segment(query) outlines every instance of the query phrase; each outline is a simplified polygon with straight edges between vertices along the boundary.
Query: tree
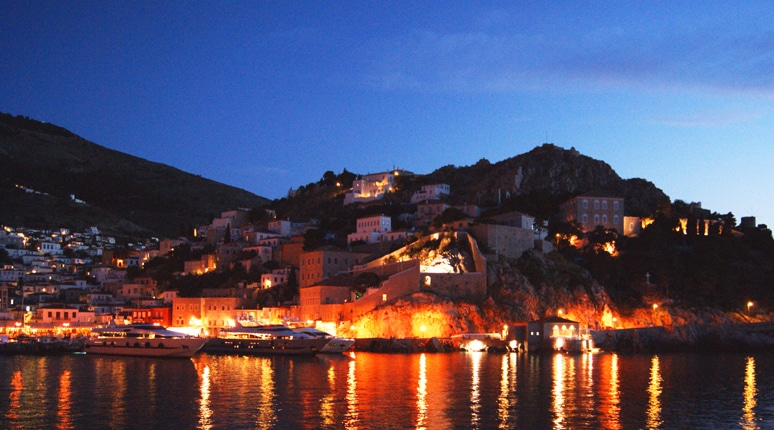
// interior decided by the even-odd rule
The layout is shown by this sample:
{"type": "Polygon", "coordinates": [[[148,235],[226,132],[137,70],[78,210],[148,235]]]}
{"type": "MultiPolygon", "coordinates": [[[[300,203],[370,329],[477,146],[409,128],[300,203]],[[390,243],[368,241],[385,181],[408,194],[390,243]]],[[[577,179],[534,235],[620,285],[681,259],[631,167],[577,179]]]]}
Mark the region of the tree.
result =
{"type": "Polygon", "coordinates": [[[368,288],[372,288],[377,287],[381,284],[381,280],[377,274],[372,272],[363,272],[354,279],[353,284],[351,288],[357,298],[361,297],[367,290],[368,288]]]}
{"type": "Polygon", "coordinates": [[[464,212],[457,208],[452,207],[445,210],[441,214],[434,218],[433,223],[434,227],[439,228],[444,224],[463,219],[467,218],[469,216],[464,212]]]}
{"type": "Polygon", "coordinates": [[[303,249],[306,251],[311,251],[324,245],[324,241],[325,235],[323,231],[319,229],[313,228],[311,229],[307,229],[303,236],[304,236],[304,245],[303,249]]]}
{"type": "Polygon", "coordinates": [[[12,259],[5,248],[0,247],[0,263],[6,264],[10,264],[14,261],[12,259]]]}

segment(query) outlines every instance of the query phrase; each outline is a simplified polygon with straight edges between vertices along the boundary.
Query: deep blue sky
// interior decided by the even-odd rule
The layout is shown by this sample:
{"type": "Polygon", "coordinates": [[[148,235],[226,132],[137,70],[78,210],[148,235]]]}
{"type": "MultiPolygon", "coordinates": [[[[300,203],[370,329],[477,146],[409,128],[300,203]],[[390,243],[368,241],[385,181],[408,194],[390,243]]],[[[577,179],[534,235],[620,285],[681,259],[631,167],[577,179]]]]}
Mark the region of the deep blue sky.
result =
{"type": "Polygon", "coordinates": [[[608,162],[622,178],[647,178],[674,199],[699,202],[715,212],[757,216],[758,223],[774,224],[774,24],[774,2],[673,2],[537,2],[217,1],[9,1],[0,3],[0,111],[54,123],[100,145],[165,164],[271,198],[283,197],[288,190],[320,179],[325,170],[371,173],[399,167],[423,174],[449,164],[466,167],[484,157],[494,163],[526,152],[546,141],[608,162]]]}

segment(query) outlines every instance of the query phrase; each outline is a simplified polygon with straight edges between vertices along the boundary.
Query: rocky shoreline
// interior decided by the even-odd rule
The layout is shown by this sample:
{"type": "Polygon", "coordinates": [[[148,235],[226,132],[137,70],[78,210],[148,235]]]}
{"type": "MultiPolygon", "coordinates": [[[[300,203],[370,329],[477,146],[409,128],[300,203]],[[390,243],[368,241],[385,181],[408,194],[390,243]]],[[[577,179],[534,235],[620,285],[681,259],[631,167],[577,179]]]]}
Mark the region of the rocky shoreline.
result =
{"type": "Polygon", "coordinates": [[[642,352],[749,352],[774,351],[774,322],[751,323],[701,324],[690,324],[672,327],[654,327],[595,331],[591,332],[596,346],[604,351],[627,352],[637,353],[642,352]]]}
{"type": "MultiPolygon", "coordinates": [[[[595,346],[602,351],[628,353],[687,352],[757,352],[774,351],[774,321],[753,323],[703,324],[690,324],[673,327],[653,327],[591,331],[595,346]]],[[[430,338],[369,338],[355,340],[354,351],[394,353],[447,352],[458,351],[459,347],[448,339],[430,338]]]]}

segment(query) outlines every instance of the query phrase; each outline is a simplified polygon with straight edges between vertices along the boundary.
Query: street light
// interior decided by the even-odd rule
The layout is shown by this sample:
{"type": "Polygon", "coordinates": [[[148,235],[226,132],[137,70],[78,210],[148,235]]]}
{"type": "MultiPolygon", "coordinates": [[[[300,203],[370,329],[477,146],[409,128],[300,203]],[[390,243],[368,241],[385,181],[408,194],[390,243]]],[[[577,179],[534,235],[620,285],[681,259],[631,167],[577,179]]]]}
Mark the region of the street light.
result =
{"type": "Polygon", "coordinates": [[[749,315],[754,304],[752,301],[748,301],[747,304],[747,309],[748,315],[749,315]]]}

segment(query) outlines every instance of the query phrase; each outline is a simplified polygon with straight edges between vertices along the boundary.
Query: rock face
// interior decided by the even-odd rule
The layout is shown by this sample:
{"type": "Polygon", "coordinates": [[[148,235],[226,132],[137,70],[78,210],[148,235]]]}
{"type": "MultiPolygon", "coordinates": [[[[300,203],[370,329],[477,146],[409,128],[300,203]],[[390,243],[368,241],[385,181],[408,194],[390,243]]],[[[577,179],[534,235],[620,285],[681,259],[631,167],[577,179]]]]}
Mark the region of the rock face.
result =
{"type": "Polygon", "coordinates": [[[361,317],[355,324],[358,337],[377,338],[425,338],[432,337],[447,338],[459,333],[486,331],[500,327],[499,322],[486,320],[480,306],[469,303],[454,303],[449,299],[430,293],[417,293],[410,296],[402,298],[391,304],[377,309],[361,317]]]}
{"type": "Polygon", "coordinates": [[[486,205],[499,202],[503,198],[513,197],[547,190],[551,195],[569,197],[590,191],[604,192],[624,197],[627,214],[637,215],[651,212],[657,208],[659,204],[670,201],[669,197],[649,181],[637,178],[624,180],[605,162],[582,155],[573,148],[568,150],[547,143],[526,153],[492,164],[483,159],[473,166],[456,168],[452,166],[443,167],[428,175],[427,183],[439,182],[448,183],[454,191],[452,198],[456,203],[473,202],[486,205]]]}
{"type": "Polygon", "coordinates": [[[609,325],[612,318],[610,302],[603,288],[578,267],[563,261],[560,256],[545,257],[540,254],[530,254],[529,259],[521,266],[538,268],[544,275],[536,285],[517,267],[515,262],[497,262],[488,264],[489,298],[479,303],[456,301],[429,293],[418,293],[399,299],[362,316],[355,324],[357,337],[378,338],[426,338],[433,337],[446,338],[463,333],[483,333],[502,332],[504,325],[511,326],[557,314],[561,309],[563,317],[580,322],[582,326],[596,328],[609,325]]]}
{"type": "Polygon", "coordinates": [[[673,327],[653,327],[593,332],[594,344],[601,349],[610,351],[631,352],[671,352],[690,351],[705,352],[736,351],[774,351],[774,323],[770,322],[744,324],[699,324],[695,323],[673,327]]]}

